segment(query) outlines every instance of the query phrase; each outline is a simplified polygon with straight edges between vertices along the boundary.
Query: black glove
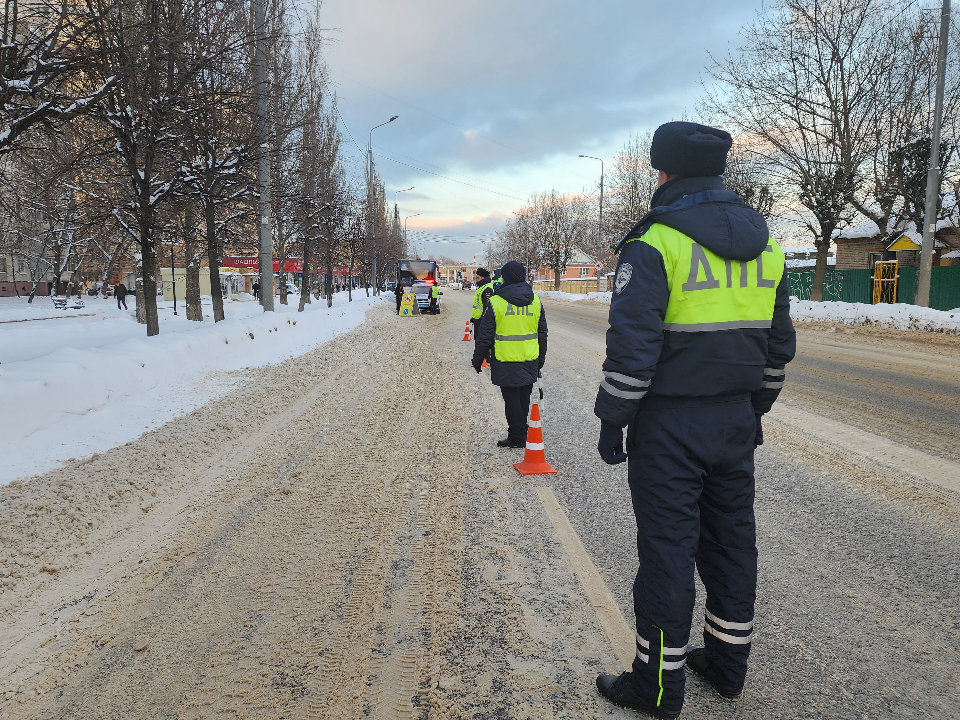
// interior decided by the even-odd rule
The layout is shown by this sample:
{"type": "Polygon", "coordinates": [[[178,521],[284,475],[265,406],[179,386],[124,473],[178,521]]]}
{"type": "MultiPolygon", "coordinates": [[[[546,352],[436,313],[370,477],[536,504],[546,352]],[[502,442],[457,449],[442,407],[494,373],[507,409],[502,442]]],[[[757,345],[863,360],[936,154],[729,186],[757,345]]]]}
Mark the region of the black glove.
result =
{"type": "Polygon", "coordinates": [[[478,361],[476,360],[472,361],[472,366],[476,371],[478,374],[482,372],[482,359],[478,361]]]}
{"type": "Polygon", "coordinates": [[[627,454],[624,450],[623,445],[623,429],[612,424],[602,421],[598,446],[598,452],[605,463],[610,464],[619,464],[627,460],[627,454]]]}
{"type": "Polygon", "coordinates": [[[764,444],[762,425],[762,414],[755,413],[756,423],[755,448],[760,446],[764,444]]]}

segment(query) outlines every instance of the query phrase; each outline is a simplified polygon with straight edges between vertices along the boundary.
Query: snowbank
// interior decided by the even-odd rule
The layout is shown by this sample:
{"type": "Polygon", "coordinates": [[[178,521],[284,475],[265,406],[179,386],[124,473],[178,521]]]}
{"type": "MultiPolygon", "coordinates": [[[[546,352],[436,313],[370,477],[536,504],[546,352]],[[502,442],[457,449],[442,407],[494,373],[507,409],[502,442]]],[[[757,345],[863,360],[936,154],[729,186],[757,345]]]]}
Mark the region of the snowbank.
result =
{"type": "Polygon", "coordinates": [[[610,303],[612,296],[612,292],[593,292],[585,294],[577,294],[558,291],[536,291],[540,297],[571,301],[590,300],[590,301],[610,303]]]}
{"type": "MultiPolygon", "coordinates": [[[[276,313],[266,313],[254,302],[227,302],[225,321],[213,324],[210,305],[204,304],[204,322],[188,322],[181,302],[178,316],[172,315],[172,302],[160,302],[160,335],[147,339],[144,326],[136,323],[131,299],[129,311],[117,311],[115,299],[86,298],[83,310],[54,311],[49,298],[36,298],[32,306],[18,298],[0,298],[0,392],[4,410],[0,417],[0,484],[56,467],[60,461],[109,449],[222,396],[246,380],[242,370],[267,365],[304,353],[359,324],[377,298],[367,298],[361,290],[350,304],[345,293],[338,294],[330,311],[324,301],[315,301],[299,314],[296,305],[276,305],[276,313]]],[[[247,414],[256,423],[256,408],[233,405],[223,407],[223,412],[247,414]]]]}
{"type": "Polygon", "coordinates": [[[897,329],[907,329],[960,334],[960,308],[949,311],[941,311],[908,304],[875,304],[832,302],[815,302],[791,297],[791,317],[795,320],[834,322],[855,325],[875,325],[897,329]]]}

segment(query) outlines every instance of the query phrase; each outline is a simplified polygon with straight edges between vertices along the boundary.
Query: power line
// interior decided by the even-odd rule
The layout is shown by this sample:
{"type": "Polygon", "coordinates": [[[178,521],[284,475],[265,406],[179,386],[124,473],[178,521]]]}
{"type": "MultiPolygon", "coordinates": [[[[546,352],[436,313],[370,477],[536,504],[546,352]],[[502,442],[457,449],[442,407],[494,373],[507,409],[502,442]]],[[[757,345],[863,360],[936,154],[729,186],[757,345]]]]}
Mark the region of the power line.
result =
{"type": "Polygon", "coordinates": [[[393,150],[390,150],[377,146],[376,149],[383,153],[391,154],[432,167],[442,170],[452,175],[456,175],[462,177],[484,184],[488,185],[512,192],[522,194],[523,191],[493,183],[461,173],[450,171],[440,166],[419,159],[404,155],[393,150]]]}
{"type": "Polygon", "coordinates": [[[516,197],[503,193],[467,183],[421,168],[409,164],[385,155],[384,157],[398,164],[432,175],[442,178],[449,181],[502,196],[522,202],[525,202],[525,199],[516,197]]]}

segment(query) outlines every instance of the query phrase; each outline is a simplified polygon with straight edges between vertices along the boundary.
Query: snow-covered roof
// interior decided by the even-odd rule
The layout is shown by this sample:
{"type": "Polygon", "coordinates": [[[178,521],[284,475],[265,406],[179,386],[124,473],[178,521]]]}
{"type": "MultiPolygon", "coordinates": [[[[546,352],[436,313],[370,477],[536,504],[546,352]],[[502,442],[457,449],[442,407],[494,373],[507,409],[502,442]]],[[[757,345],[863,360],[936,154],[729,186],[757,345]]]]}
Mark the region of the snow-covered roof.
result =
{"type": "Polygon", "coordinates": [[[941,258],[949,259],[956,258],[960,258],[960,250],[954,250],[941,256],[941,258]]]}
{"type": "Polygon", "coordinates": [[[594,258],[577,247],[573,247],[571,258],[567,264],[570,265],[593,265],[595,262],[594,258]]]}
{"type": "MultiPolygon", "coordinates": [[[[790,258],[786,259],[785,264],[788,269],[814,268],[816,261],[815,257],[810,258],[790,258]]],[[[827,256],[827,266],[836,266],[836,258],[832,256],[827,256]]]]}
{"type": "MultiPolygon", "coordinates": [[[[869,219],[860,223],[835,232],[832,237],[834,240],[845,239],[866,239],[877,237],[880,233],[877,223],[869,219]]],[[[917,228],[913,221],[899,218],[895,216],[888,220],[885,234],[896,239],[905,235],[919,244],[922,237],[922,233],[917,228]]],[[[960,208],[953,193],[946,193],[942,200],[942,208],[947,212],[947,216],[936,221],[936,231],[952,228],[957,229],[960,225],[960,208]]]]}

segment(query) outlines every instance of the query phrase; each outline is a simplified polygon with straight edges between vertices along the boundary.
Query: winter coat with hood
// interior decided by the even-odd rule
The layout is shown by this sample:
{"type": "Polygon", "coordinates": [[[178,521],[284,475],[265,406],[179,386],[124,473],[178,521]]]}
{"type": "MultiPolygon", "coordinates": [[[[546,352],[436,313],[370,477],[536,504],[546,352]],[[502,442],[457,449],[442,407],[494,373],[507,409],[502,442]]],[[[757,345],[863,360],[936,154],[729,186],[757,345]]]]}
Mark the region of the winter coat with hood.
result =
{"type": "MultiPolygon", "coordinates": [[[[505,387],[520,387],[533,384],[537,381],[539,370],[543,367],[547,350],[547,327],[544,310],[542,306],[538,324],[539,359],[517,362],[502,362],[493,357],[493,350],[496,331],[496,315],[491,305],[487,304],[477,326],[475,338],[474,364],[478,364],[487,356],[491,365],[491,382],[495,385],[505,387]]],[[[529,284],[524,282],[503,285],[494,293],[516,307],[524,307],[533,303],[534,293],[529,284]]]]}
{"type": "Polygon", "coordinates": [[[670,292],[663,257],[655,247],[638,240],[656,223],[672,228],[725,259],[747,262],[757,258],[770,241],[767,225],[761,214],[746,206],[736,194],[724,189],[721,177],[677,178],[662,185],[653,196],[651,210],[621,241],[618,269],[629,262],[633,272],[612,296],[606,342],[607,354],[603,367],[608,383],[621,392],[649,386],[642,399],[618,397],[600,387],[594,413],[604,421],[622,427],[631,423],[643,403],[656,402],[656,396],[679,398],[713,398],[749,396],[757,413],[766,413],[778,396],[783,377],[783,368],[795,355],[795,333],[789,315],[789,298],[786,271],[778,283],[771,328],[743,328],[705,332],[676,332],[663,328],[670,292]]]}

